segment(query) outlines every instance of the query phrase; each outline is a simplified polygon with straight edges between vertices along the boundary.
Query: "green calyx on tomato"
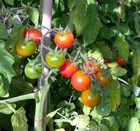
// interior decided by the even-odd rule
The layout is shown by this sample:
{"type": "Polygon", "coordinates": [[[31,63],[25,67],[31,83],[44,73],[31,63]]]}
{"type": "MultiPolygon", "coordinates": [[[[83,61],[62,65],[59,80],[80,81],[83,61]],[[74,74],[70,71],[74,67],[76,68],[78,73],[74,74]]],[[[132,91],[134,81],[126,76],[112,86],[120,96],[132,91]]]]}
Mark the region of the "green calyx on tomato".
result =
{"type": "Polygon", "coordinates": [[[72,46],[74,42],[74,34],[73,36],[72,32],[68,31],[64,33],[57,32],[54,37],[54,43],[60,48],[68,48],[72,46]]]}
{"type": "Polygon", "coordinates": [[[70,59],[66,59],[63,65],[59,68],[60,72],[61,75],[67,78],[73,77],[72,76],[78,69],[78,67],[71,62],[70,59]]]}
{"type": "Polygon", "coordinates": [[[16,44],[16,50],[18,54],[25,57],[30,56],[36,51],[37,46],[33,40],[29,40],[29,41],[24,40],[20,39],[22,40],[18,40],[16,44]]]}
{"type": "Polygon", "coordinates": [[[49,51],[46,55],[46,61],[47,65],[53,68],[58,68],[64,64],[65,60],[65,56],[63,52],[56,51],[58,52],[49,51]]]}
{"type": "Polygon", "coordinates": [[[102,84],[102,85],[107,86],[112,82],[112,78],[111,74],[108,73],[110,72],[99,71],[96,75],[97,80],[102,84]]]}
{"type": "Polygon", "coordinates": [[[87,75],[94,76],[92,75],[97,74],[100,69],[100,64],[98,63],[93,63],[95,62],[91,59],[89,59],[87,63],[86,61],[84,64],[85,73],[86,72],[89,74],[87,75]]]}
{"type": "Polygon", "coordinates": [[[88,89],[91,83],[91,80],[89,76],[85,75],[83,71],[79,70],[80,71],[75,72],[71,78],[71,83],[73,88],[78,91],[83,91],[88,89]]]}
{"type": "Polygon", "coordinates": [[[39,61],[36,61],[32,60],[34,61],[29,61],[25,66],[24,71],[26,76],[31,79],[36,79],[40,77],[42,73],[42,69],[43,71],[42,66],[42,62],[38,60],[39,61]]]}
{"type": "Polygon", "coordinates": [[[82,103],[87,106],[92,108],[99,104],[101,100],[101,99],[100,95],[94,93],[88,89],[88,90],[83,91],[81,96],[82,100],[82,103]]]}
{"type": "Polygon", "coordinates": [[[29,38],[33,40],[36,44],[39,44],[40,42],[40,38],[41,40],[42,35],[41,31],[33,28],[29,28],[25,29],[25,30],[23,34],[24,39],[25,38],[29,38]]]}

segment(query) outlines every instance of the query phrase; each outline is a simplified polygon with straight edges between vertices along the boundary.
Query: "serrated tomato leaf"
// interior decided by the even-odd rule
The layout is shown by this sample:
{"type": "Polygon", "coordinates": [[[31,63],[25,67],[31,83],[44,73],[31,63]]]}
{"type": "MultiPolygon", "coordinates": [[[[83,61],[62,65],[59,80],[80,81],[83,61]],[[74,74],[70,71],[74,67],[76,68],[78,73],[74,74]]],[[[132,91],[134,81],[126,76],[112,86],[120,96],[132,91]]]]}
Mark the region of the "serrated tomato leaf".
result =
{"type": "Polygon", "coordinates": [[[11,120],[12,125],[13,129],[13,131],[28,131],[28,127],[27,120],[25,113],[25,111],[23,107],[20,108],[12,115],[11,120]]]}
{"type": "Polygon", "coordinates": [[[99,14],[98,13],[95,5],[94,4],[90,4],[87,9],[87,21],[86,30],[84,30],[83,34],[84,44],[87,45],[93,43],[98,35],[99,31],[102,26],[101,22],[99,18],[99,14]]]}
{"type": "Polygon", "coordinates": [[[5,40],[9,39],[9,35],[4,24],[0,22],[0,39],[5,40]]]}
{"type": "Polygon", "coordinates": [[[4,102],[6,103],[0,103],[0,113],[7,114],[11,114],[13,111],[12,112],[11,108],[15,108],[17,106],[15,104],[11,104],[4,102]]]}

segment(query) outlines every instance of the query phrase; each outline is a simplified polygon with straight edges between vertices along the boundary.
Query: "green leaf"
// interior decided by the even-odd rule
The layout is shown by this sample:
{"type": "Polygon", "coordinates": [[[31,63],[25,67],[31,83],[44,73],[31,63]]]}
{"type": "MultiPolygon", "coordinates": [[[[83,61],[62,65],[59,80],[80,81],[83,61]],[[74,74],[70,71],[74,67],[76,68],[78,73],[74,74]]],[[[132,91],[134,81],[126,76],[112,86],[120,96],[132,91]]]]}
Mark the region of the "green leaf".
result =
{"type": "Polygon", "coordinates": [[[86,4],[86,1],[84,0],[80,1],[82,0],[76,0],[76,4],[73,8],[72,13],[73,24],[75,25],[77,36],[78,36],[82,34],[85,28],[87,20],[86,4]]]}
{"type": "Polygon", "coordinates": [[[30,20],[36,25],[38,24],[39,18],[39,13],[38,9],[33,7],[34,8],[30,8],[28,13],[29,15],[30,20]]]}
{"type": "MultiPolygon", "coordinates": [[[[137,46],[134,53],[132,60],[133,71],[134,73],[132,74],[136,75],[137,78],[140,74],[140,58],[139,60],[140,52],[140,47],[138,46],[137,46]]],[[[138,42],[138,44],[139,44],[139,43],[138,42]]]]}
{"type": "Polygon", "coordinates": [[[103,41],[95,41],[97,42],[93,43],[92,49],[97,48],[99,49],[102,54],[104,58],[113,59],[114,55],[113,57],[113,53],[109,46],[103,41]]]}
{"type": "Polygon", "coordinates": [[[7,95],[8,95],[7,98],[9,95],[8,96],[9,87],[9,83],[7,79],[8,78],[4,78],[6,77],[2,74],[0,74],[0,97],[5,97],[7,95]]]}
{"type": "Polygon", "coordinates": [[[99,32],[99,35],[105,39],[109,40],[110,38],[115,37],[118,33],[118,31],[116,27],[113,27],[109,28],[104,25],[103,28],[102,26],[99,32]]]}
{"type": "Polygon", "coordinates": [[[140,126],[139,121],[136,117],[132,117],[129,122],[128,125],[128,131],[139,131],[140,130],[140,126]]]}
{"type": "Polygon", "coordinates": [[[16,112],[16,113],[13,114],[11,118],[11,122],[13,129],[13,131],[28,131],[28,127],[27,120],[25,113],[25,111],[23,107],[19,108],[16,112]]]}
{"type": "Polygon", "coordinates": [[[120,77],[126,74],[127,72],[128,71],[124,68],[120,67],[115,67],[111,68],[111,74],[117,77],[120,77]]]}
{"type": "Polygon", "coordinates": [[[87,12],[87,21],[86,30],[84,30],[83,34],[84,44],[87,45],[93,43],[98,35],[100,28],[101,27],[102,27],[101,21],[100,21],[98,12],[97,11],[96,6],[94,4],[90,4],[88,7],[87,12]]]}
{"type": "Polygon", "coordinates": [[[133,91],[135,95],[135,96],[139,96],[140,92],[140,87],[133,83],[133,91]]]}
{"type": "Polygon", "coordinates": [[[16,108],[16,105],[15,104],[11,104],[4,102],[6,103],[0,103],[0,113],[7,114],[11,114],[13,112],[11,108],[16,108]]]}
{"type": "Polygon", "coordinates": [[[14,0],[4,0],[5,2],[6,3],[12,6],[14,6],[14,0]]]}
{"type": "Polygon", "coordinates": [[[84,105],[83,110],[83,111],[85,115],[89,115],[90,114],[91,108],[87,106],[84,105]]]}
{"type": "Polygon", "coordinates": [[[6,40],[9,39],[9,36],[5,26],[0,22],[0,39],[6,40]]]}
{"type": "Polygon", "coordinates": [[[1,59],[0,66],[0,73],[4,75],[6,79],[7,78],[9,82],[10,83],[13,76],[15,76],[15,71],[14,71],[12,66],[14,62],[14,59],[12,55],[8,53],[5,49],[1,48],[0,49],[0,61],[1,59]]]}
{"type": "Polygon", "coordinates": [[[51,112],[50,113],[46,115],[45,120],[45,124],[47,125],[51,118],[53,118],[56,114],[61,108],[57,109],[55,111],[51,112]]]}
{"type": "Polygon", "coordinates": [[[123,58],[126,62],[128,62],[129,52],[129,48],[130,48],[128,43],[125,39],[125,36],[123,34],[119,33],[115,40],[114,46],[117,48],[119,56],[123,58]]]}
{"type": "Polygon", "coordinates": [[[109,85],[108,89],[110,92],[110,96],[111,110],[114,112],[116,109],[120,104],[121,99],[120,92],[120,86],[117,81],[113,80],[111,84],[109,85]]]}
{"type": "Polygon", "coordinates": [[[68,5],[69,8],[73,8],[75,6],[76,2],[75,0],[69,0],[68,5]]]}
{"type": "Polygon", "coordinates": [[[11,28],[14,22],[14,20],[12,16],[9,16],[8,19],[8,28],[11,28]]]}
{"type": "Polygon", "coordinates": [[[85,129],[88,125],[90,122],[90,117],[86,115],[79,115],[74,117],[76,118],[70,122],[72,123],[69,123],[73,126],[76,126],[80,129],[85,129]]]}

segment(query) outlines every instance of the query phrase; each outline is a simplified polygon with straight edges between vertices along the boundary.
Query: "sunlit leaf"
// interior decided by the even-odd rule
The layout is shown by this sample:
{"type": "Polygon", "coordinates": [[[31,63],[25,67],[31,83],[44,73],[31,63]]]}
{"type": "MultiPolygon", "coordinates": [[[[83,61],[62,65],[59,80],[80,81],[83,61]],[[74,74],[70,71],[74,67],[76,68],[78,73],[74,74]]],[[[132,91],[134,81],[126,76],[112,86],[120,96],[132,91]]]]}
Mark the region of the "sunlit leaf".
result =
{"type": "Polygon", "coordinates": [[[115,67],[111,68],[111,74],[117,77],[120,77],[126,74],[127,72],[128,71],[124,68],[120,67],[115,67]]]}
{"type": "Polygon", "coordinates": [[[0,113],[7,114],[11,114],[13,112],[11,108],[15,108],[17,106],[15,104],[11,104],[4,102],[6,103],[0,103],[0,113]]]}
{"type": "Polygon", "coordinates": [[[121,97],[120,96],[120,87],[117,81],[113,80],[115,81],[111,81],[113,82],[109,85],[108,89],[111,93],[110,94],[110,99],[111,107],[111,111],[112,109],[113,113],[120,104],[121,97]]]}
{"type": "Polygon", "coordinates": [[[85,129],[90,122],[90,117],[86,115],[80,115],[76,116],[74,120],[72,120],[70,124],[73,126],[76,126],[80,129],[85,129]]]}
{"type": "Polygon", "coordinates": [[[115,41],[114,46],[117,48],[119,56],[123,58],[126,62],[128,61],[129,53],[129,48],[130,48],[128,43],[125,39],[125,36],[124,35],[120,33],[116,38],[115,41]]]}
{"type": "Polygon", "coordinates": [[[139,131],[140,130],[140,126],[139,121],[136,117],[132,117],[128,124],[128,131],[139,131]]]}
{"type": "Polygon", "coordinates": [[[33,8],[30,9],[28,13],[29,15],[30,20],[36,25],[38,24],[39,17],[39,13],[38,9],[33,7],[33,8]]]}
{"type": "Polygon", "coordinates": [[[13,129],[13,131],[28,131],[27,117],[26,119],[26,117],[24,108],[20,107],[22,108],[20,108],[12,115],[11,120],[12,125],[13,129]]]}

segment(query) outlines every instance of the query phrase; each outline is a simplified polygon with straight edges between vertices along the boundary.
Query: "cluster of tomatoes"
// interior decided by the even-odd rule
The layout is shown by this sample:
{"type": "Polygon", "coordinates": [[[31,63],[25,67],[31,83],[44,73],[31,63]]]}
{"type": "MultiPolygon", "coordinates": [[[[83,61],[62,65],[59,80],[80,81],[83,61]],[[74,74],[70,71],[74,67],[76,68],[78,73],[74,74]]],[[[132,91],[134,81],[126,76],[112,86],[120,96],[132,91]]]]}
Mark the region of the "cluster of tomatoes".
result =
{"type": "MultiPolygon", "coordinates": [[[[64,32],[57,32],[54,36],[54,42],[56,45],[60,50],[50,50],[46,55],[45,63],[46,63],[48,67],[53,68],[58,68],[62,76],[70,79],[72,87],[76,90],[82,92],[81,99],[83,103],[83,104],[90,107],[94,107],[99,104],[101,100],[101,96],[97,93],[93,92],[91,85],[93,78],[97,81],[101,88],[106,87],[112,82],[112,76],[108,73],[104,72],[100,67],[100,63],[95,62],[94,59],[90,58],[87,57],[87,61],[82,63],[83,67],[82,69],[79,68],[77,63],[68,58],[66,58],[66,56],[63,51],[63,49],[66,49],[71,47],[74,43],[74,36],[71,31],[66,31],[64,32]]],[[[41,31],[31,28],[27,28],[24,32],[23,36],[24,38],[23,40],[19,40],[16,45],[16,50],[18,54],[24,57],[27,57],[33,54],[36,50],[37,46],[40,42],[42,35],[41,31]]],[[[39,77],[42,73],[42,62],[39,60],[34,59],[36,60],[29,60],[29,61],[26,65],[24,70],[27,77],[31,79],[35,79],[39,77]]]]}

